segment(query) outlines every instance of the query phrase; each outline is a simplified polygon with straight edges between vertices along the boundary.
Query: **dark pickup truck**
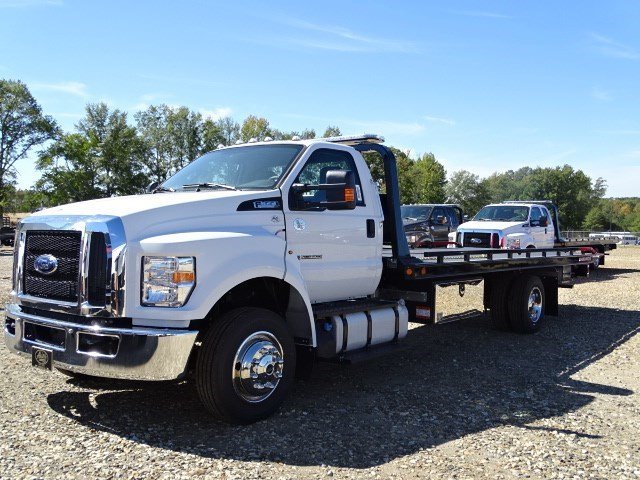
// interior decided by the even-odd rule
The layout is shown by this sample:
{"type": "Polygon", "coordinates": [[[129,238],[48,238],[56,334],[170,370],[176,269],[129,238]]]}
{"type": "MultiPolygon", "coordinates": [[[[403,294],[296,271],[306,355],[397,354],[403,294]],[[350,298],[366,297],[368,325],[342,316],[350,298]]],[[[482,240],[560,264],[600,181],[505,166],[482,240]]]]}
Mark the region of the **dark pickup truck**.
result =
{"type": "Polygon", "coordinates": [[[15,232],[15,227],[12,226],[9,217],[3,216],[2,219],[2,225],[0,228],[0,243],[5,246],[13,246],[14,242],[15,232]]]}

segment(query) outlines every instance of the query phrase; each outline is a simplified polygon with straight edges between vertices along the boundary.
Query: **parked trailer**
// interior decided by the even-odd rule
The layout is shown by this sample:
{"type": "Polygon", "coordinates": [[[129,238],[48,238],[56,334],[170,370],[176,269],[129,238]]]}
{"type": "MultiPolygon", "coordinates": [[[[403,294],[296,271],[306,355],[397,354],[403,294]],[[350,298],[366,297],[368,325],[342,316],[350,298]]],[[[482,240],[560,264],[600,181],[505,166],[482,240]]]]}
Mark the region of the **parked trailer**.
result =
{"type": "Polygon", "coordinates": [[[194,382],[203,405],[215,416],[228,422],[249,423],[271,415],[289,393],[296,371],[304,373],[315,359],[345,362],[368,359],[394,349],[408,334],[408,322],[439,323],[438,288],[483,288],[483,309],[489,311],[493,325],[520,333],[533,333],[540,328],[546,315],[558,315],[558,288],[571,286],[574,275],[585,275],[593,258],[572,247],[510,251],[495,249],[441,249],[410,252],[401,219],[396,158],[379,136],[368,136],[297,141],[259,142],[219,149],[199,158],[145,196],[103,199],[57,207],[39,212],[23,220],[18,227],[12,294],[6,309],[5,340],[10,351],[29,356],[34,366],[61,370],[67,374],[146,380],[170,380],[187,376],[194,382]],[[376,152],[383,158],[386,193],[381,196],[361,153],[376,152]]]}

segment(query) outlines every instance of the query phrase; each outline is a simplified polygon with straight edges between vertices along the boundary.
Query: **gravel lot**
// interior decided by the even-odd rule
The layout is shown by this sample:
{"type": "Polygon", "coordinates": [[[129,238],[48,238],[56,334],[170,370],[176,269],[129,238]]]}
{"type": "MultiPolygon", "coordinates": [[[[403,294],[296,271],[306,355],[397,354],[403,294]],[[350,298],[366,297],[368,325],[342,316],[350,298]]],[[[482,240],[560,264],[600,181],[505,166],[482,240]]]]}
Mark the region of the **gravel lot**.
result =
{"type": "MultiPolygon", "coordinates": [[[[318,365],[310,381],[297,383],[295,391],[278,414],[265,421],[244,428],[218,424],[204,413],[190,384],[184,383],[81,382],[32,368],[29,361],[0,349],[0,477],[5,478],[301,478],[480,478],[640,478],[640,335],[640,247],[625,247],[611,253],[606,266],[572,290],[560,290],[560,317],[549,317],[542,331],[532,337],[493,331],[483,317],[431,327],[415,326],[402,353],[354,366],[318,365]]],[[[11,250],[0,250],[0,300],[4,305],[9,291],[11,250]]]]}

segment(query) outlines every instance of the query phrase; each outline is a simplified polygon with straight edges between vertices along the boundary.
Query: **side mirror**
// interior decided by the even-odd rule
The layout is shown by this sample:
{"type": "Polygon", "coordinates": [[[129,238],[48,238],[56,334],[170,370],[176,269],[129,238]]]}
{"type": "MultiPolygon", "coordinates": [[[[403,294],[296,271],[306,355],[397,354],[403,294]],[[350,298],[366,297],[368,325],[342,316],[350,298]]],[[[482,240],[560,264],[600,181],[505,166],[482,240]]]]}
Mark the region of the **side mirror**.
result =
{"type": "Polygon", "coordinates": [[[356,208],[356,195],[355,176],[352,171],[340,170],[332,170],[327,172],[326,185],[331,186],[327,191],[327,198],[326,202],[321,202],[321,206],[323,206],[330,210],[351,210],[356,208]]]}
{"type": "Polygon", "coordinates": [[[153,191],[159,184],[160,183],[156,181],[152,181],[151,184],[150,182],[146,188],[146,193],[153,193],[153,191]]]}
{"type": "Polygon", "coordinates": [[[469,216],[468,214],[464,214],[462,218],[463,220],[463,222],[465,222],[469,220],[469,216]]]}
{"type": "Polygon", "coordinates": [[[548,220],[546,216],[541,216],[539,220],[539,226],[542,227],[547,227],[548,225],[548,220]]]}
{"type": "Polygon", "coordinates": [[[436,224],[441,225],[445,224],[446,222],[446,218],[443,216],[442,215],[438,215],[437,217],[436,215],[436,224]]]}
{"type": "Polygon", "coordinates": [[[295,209],[303,209],[308,208],[336,210],[351,210],[356,208],[356,195],[355,176],[352,171],[340,170],[331,170],[326,173],[326,183],[317,185],[301,184],[293,184],[291,187],[291,193],[293,194],[295,209]],[[326,200],[322,201],[306,201],[302,193],[311,191],[322,191],[326,192],[326,200]]]}

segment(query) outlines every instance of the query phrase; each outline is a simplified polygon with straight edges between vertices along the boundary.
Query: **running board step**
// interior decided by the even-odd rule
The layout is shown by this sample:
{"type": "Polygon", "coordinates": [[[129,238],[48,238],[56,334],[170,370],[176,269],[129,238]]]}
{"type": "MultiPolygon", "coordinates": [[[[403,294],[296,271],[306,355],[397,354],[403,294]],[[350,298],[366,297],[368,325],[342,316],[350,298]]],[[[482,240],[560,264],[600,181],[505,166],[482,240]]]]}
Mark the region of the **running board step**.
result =
{"type": "Polygon", "coordinates": [[[365,311],[369,311],[384,308],[393,307],[398,305],[398,301],[393,301],[378,299],[366,299],[349,300],[321,303],[312,305],[313,313],[316,318],[323,318],[365,311]]]}
{"type": "Polygon", "coordinates": [[[332,360],[334,362],[345,364],[354,364],[384,356],[393,353],[397,353],[407,349],[407,346],[399,343],[390,343],[371,347],[365,349],[347,352],[332,360]]]}

